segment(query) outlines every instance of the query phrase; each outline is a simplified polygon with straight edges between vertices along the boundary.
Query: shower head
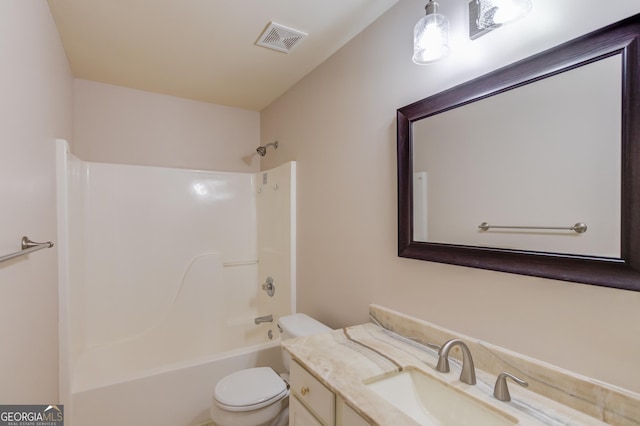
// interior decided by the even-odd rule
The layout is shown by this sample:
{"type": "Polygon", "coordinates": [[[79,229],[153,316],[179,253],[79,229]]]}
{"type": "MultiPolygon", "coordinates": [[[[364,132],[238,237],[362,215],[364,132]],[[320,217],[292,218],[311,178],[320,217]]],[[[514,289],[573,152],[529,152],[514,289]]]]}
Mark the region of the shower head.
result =
{"type": "Polygon", "coordinates": [[[272,146],[276,149],[278,148],[278,141],[276,141],[272,143],[269,143],[263,146],[259,146],[256,150],[259,155],[263,157],[265,156],[267,151],[267,147],[272,146]]]}

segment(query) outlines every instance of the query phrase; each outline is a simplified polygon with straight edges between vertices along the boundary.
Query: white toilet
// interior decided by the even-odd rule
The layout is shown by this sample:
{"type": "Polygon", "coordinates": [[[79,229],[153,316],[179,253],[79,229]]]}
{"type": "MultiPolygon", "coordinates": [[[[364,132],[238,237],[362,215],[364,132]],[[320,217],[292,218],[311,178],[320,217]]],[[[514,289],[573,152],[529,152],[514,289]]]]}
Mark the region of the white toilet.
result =
{"type": "MultiPolygon", "coordinates": [[[[283,378],[269,367],[259,367],[237,371],[223,378],[216,384],[210,413],[212,421],[218,426],[279,426],[288,424],[288,398],[289,393],[288,386],[283,378]]],[[[331,331],[329,327],[302,313],[281,317],[278,322],[282,340],[331,331]]],[[[282,358],[284,366],[288,373],[290,357],[288,353],[282,349],[282,358]]]]}

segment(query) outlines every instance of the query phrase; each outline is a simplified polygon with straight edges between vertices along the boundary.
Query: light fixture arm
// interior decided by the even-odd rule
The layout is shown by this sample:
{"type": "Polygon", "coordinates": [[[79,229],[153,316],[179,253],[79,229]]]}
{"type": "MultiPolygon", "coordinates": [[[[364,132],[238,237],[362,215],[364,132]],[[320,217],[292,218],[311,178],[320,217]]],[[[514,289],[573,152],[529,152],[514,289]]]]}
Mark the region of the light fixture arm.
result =
{"type": "Polygon", "coordinates": [[[433,0],[429,0],[425,7],[426,15],[434,14],[438,13],[439,5],[438,3],[433,0]]]}
{"type": "Polygon", "coordinates": [[[495,29],[511,23],[520,19],[527,15],[531,10],[533,6],[533,0],[473,0],[475,7],[475,20],[477,28],[481,30],[486,30],[495,29]]]}

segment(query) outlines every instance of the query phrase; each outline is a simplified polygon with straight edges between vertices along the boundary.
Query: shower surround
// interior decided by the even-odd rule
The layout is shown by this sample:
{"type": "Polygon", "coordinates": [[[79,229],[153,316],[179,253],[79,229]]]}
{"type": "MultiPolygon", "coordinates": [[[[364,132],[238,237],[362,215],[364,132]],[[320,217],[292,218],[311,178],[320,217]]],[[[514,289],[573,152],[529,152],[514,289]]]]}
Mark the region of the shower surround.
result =
{"type": "Polygon", "coordinates": [[[261,364],[280,369],[278,333],[274,323],[254,325],[253,318],[270,313],[276,318],[294,312],[295,196],[295,162],[259,174],[200,171],[84,162],[70,155],[66,141],[57,141],[60,299],[60,394],[72,425],[142,424],[186,426],[205,420],[216,380],[231,371],[261,364]],[[272,299],[260,287],[269,275],[275,280],[276,292],[272,299]],[[108,413],[95,418],[100,407],[106,407],[108,413]],[[269,329],[277,338],[268,339],[269,329]],[[135,395],[135,405],[128,395],[135,395]]]}

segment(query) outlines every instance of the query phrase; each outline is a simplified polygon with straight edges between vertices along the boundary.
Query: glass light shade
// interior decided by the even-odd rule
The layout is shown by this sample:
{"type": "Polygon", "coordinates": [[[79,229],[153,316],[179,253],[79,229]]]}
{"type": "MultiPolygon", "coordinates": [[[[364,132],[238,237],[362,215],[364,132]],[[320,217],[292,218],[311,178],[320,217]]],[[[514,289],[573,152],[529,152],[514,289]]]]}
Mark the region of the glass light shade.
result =
{"type": "Polygon", "coordinates": [[[532,0],[476,0],[478,7],[477,27],[483,29],[494,29],[519,19],[527,15],[532,8],[532,0]]]}
{"type": "Polygon", "coordinates": [[[414,28],[414,49],[413,62],[420,65],[434,62],[445,57],[450,53],[449,42],[449,21],[445,16],[437,13],[430,13],[420,19],[414,28]]]}

